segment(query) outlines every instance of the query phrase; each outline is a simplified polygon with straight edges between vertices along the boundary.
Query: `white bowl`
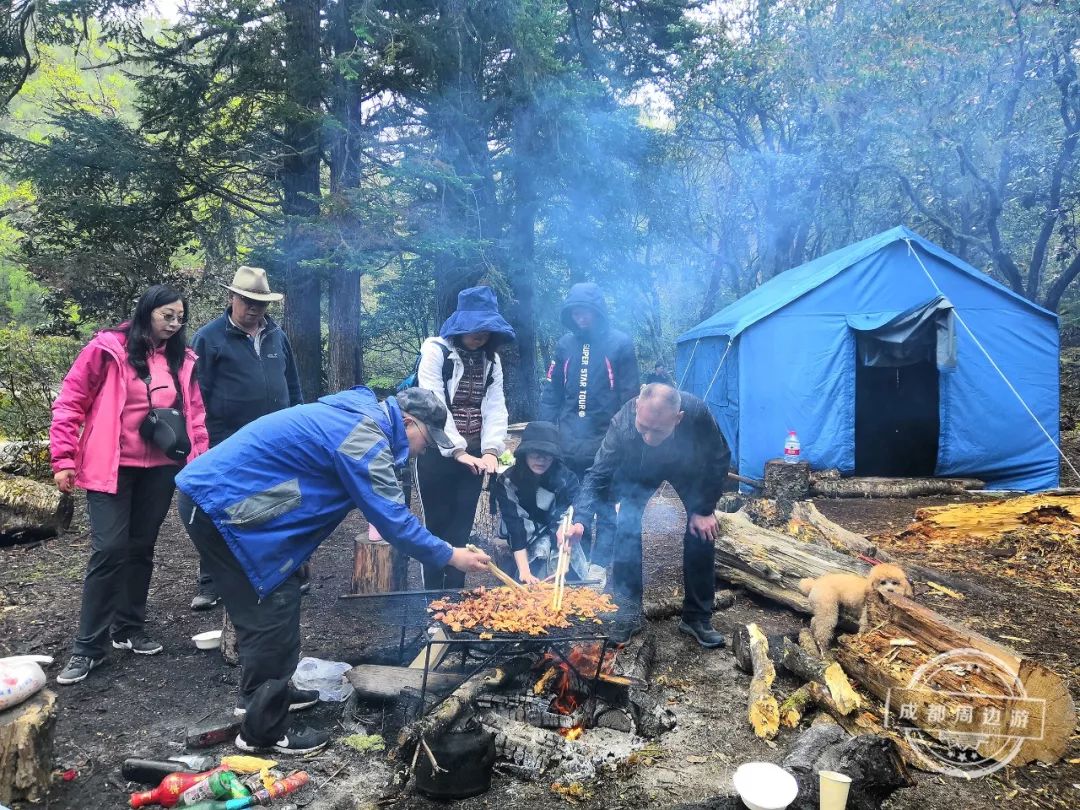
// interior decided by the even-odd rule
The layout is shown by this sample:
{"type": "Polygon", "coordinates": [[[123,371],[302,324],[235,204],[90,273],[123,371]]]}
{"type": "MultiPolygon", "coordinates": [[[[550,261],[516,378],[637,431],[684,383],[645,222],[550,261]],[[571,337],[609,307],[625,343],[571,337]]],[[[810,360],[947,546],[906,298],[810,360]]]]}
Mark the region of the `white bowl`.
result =
{"type": "Polygon", "coordinates": [[[751,810],[783,810],[793,802],[798,793],[798,784],[792,775],[775,764],[763,762],[753,762],[740,765],[733,778],[734,786],[744,804],[751,810]]]}
{"type": "Polygon", "coordinates": [[[207,650],[217,649],[220,647],[222,630],[215,630],[201,633],[192,636],[192,641],[194,641],[198,649],[207,650]]]}

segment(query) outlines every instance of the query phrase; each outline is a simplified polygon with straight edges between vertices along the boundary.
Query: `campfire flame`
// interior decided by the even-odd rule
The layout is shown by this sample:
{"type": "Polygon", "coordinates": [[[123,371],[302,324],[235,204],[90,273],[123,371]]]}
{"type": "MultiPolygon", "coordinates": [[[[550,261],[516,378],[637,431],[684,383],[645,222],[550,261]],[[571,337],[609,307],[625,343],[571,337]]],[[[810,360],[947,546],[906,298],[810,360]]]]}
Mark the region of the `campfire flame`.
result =
{"type": "MultiPolygon", "coordinates": [[[[534,693],[539,695],[548,690],[554,694],[550,709],[561,714],[572,715],[581,704],[581,696],[575,689],[576,684],[573,670],[567,661],[585,678],[591,678],[597,670],[603,646],[599,641],[572,647],[565,659],[549,651],[540,665],[548,667],[534,685],[534,693]]],[[[618,651],[608,647],[599,678],[620,684],[627,680],[611,674],[618,651]]],[[[575,727],[559,732],[569,739],[575,739],[581,735],[583,728],[575,727]]]]}
{"type": "Polygon", "coordinates": [[[583,726],[578,725],[568,729],[560,729],[559,733],[568,740],[576,740],[583,734],[584,730],[583,726]]]}

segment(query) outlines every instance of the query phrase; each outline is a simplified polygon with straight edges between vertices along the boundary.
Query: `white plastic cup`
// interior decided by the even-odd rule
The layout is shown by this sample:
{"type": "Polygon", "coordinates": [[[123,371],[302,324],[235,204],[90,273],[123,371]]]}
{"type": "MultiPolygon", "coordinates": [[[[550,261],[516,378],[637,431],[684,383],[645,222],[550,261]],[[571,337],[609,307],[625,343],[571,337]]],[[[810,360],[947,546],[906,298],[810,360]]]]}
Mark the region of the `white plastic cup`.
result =
{"type": "Polygon", "coordinates": [[[850,777],[841,773],[830,771],[819,771],[820,789],[820,810],[845,810],[850,787],[852,781],[850,777]]]}

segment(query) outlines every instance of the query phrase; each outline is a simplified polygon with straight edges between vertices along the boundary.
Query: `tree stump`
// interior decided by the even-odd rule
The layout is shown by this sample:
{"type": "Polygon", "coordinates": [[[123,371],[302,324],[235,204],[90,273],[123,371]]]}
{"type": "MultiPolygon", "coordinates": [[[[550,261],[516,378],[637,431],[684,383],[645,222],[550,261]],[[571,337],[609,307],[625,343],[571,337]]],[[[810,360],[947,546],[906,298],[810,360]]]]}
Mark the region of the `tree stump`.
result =
{"type": "Polygon", "coordinates": [[[350,592],[354,594],[365,593],[383,593],[404,590],[406,585],[408,558],[394,549],[389,543],[381,539],[372,539],[366,533],[357,535],[354,541],[354,568],[350,592]]]}
{"type": "Polygon", "coordinates": [[[794,503],[809,497],[810,489],[810,466],[808,462],[787,463],[782,459],[766,461],[765,470],[764,487],[766,497],[775,499],[785,507],[785,511],[789,510],[794,503]]]}
{"type": "Polygon", "coordinates": [[[0,713],[0,802],[6,805],[16,801],[40,801],[47,794],[50,782],[52,752],[56,717],[56,693],[46,689],[39,692],[25,702],[0,713]]]}

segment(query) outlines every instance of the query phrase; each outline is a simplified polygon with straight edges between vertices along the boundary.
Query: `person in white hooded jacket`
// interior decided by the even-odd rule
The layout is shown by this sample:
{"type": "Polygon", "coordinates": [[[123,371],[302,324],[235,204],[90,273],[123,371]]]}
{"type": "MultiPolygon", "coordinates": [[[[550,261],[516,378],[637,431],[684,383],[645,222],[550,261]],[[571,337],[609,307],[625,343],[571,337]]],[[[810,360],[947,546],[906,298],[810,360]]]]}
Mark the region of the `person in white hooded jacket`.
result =
{"type": "MultiPolygon", "coordinates": [[[[501,360],[495,350],[503,343],[516,339],[512,328],[499,313],[497,299],[489,286],[468,288],[459,293],[457,310],[443,323],[439,336],[427,339],[421,348],[416,384],[434,392],[446,406],[449,415],[444,429],[454,448],[424,455],[417,461],[417,486],[428,530],[457,548],[464,547],[469,540],[485,474],[495,474],[498,456],[504,451],[508,424],[501,360]]],[[[465,574],[455,569],[424,565],[424,585],[425,589],[463,588],[465,574]]]]}

